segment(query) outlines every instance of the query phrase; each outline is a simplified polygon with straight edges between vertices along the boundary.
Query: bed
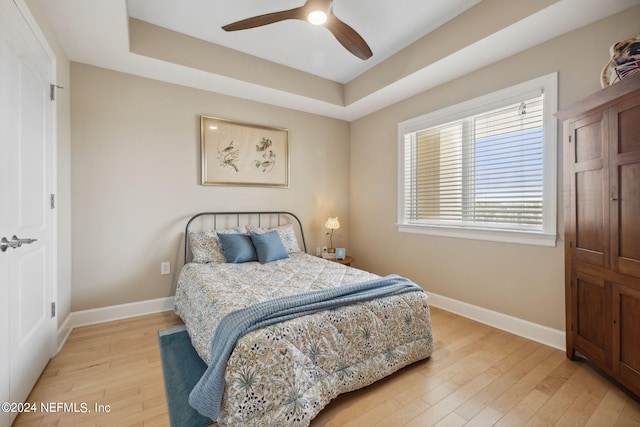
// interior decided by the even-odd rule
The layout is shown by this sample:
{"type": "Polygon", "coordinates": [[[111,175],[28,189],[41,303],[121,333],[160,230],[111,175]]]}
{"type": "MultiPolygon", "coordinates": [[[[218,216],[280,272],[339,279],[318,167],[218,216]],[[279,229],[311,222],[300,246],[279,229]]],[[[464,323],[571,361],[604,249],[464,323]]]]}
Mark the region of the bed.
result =
{"type": "Polygon", "coordinates": [[[299,219],[290,212],[214,212],[197,214],[190,219],[185,230],[185,264],[180,273],[176,290],[175,311],[182,318],[194,348],[209,367],[190,395],[190,404],[200,413],[213,419],[221,426],[306,426],[333,399],[341,394],[364,387],[412,363],[429,357],[433,349],[428,297],[418,286],[398,276],[383,277],[307,254],[304,233],[299,219]],[[237,257],[228,240],[245,245],[246,235],[253,244],[258,259],[237,257]],[[278,256],[265,252],[263,241],[273,242],[278,256]]]}

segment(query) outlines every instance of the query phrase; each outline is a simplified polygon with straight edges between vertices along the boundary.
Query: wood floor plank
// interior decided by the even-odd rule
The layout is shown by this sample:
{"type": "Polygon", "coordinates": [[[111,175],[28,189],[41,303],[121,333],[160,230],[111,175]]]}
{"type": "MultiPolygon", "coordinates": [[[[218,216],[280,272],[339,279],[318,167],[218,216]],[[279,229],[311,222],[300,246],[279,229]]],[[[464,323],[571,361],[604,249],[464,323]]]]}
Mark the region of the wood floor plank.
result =
{"type": "Polygon", "coordinates": [[[548,354],[547,357],[543,357],[539,364],[530,370],[514,384],[510,387],[495,401],[490,405],[498,411],[506,414],[532,391],[540,381],[542,381],[562,360],[564,356],[556,351],[548,348],[544,348],[551,351],[549,353],[539,352],[543,355],[548,354]]]}
{"type": "Polygon", "coordinates": [[[615,422],[614,427],[635,427],[640,426],[640,405],[638,402],[628,399],[626,404],[622,412],[618,418],[615,422]]]}
{"type": "Polygon", "coordinates": [[[605,395],[596,408],[589,420],[585,423],[585,427],[598,427],[612,422],[612,420],[617,420],[625,407],[629,398],[620,390],[610,388],[605,395]]]}
{"type": "MultiPolygon", "coordinates": [[[[405,426],[412,420],[430,408],[430,404],[419,398],[405,405],[399,410],[388,414],[376,423],[376,427],[390,427],[405,426]]],[[[316,426],[312,423],[313,427],[316,426]]]]}
{"type": "Polygon", "coordinates": [[[548,395],[534,388],[523,398],[516,403],[495,425],[497,427],[508,427],[525,425],[526,423],[550,397],[548,395]]]}
{"type": "MultiPolygon", "coordinates": [[[[416,363],[373,385],[342,396],[330,403],[311,423],[311,427],[353,427],[357,426],[400,427],[435,425],[441,427],[504,425],[511,426],[569,425],[602,427],[615,426],[640,426],[640,404],[585,364],[568,360],[562,352],[433,307],[434,353],[430,359],[416,363]]],[[[168,427],[167,407],[156,331],[181,324],[181,320],[171,311],[152,315],[74,329],[61,352],[51,360],[28,398],[29,402],[66,402],[85,403],[91,407],[92,413],[59,412],[20,414],[14,423],[15,427],[114,426],[168,427]],[[108,406],[109,410],[95,411],[95,404],[108,406]]]]}
{"type": "Polygon", "coordinates": [[[580,367],[575,371],[574,375],[570,376],[564,384],[559,388],[557,392],[553,394],[553,398],[548,400],[527,424],[527,426],[546,425],[554,425],[573,403],[584,388],[587,381],[594,373],[588,366],[580,364],[575,364],[580,367]]]}
{"type": "Polygon", "coordinates": [[[483,409],[475,416],[465,424],[465,426],[472,427],[481,427],[492,426],[502,418],[504,414],[489,406],[483,409]]]}
{"type": "Polygon", "coordinates": [[[478,416],[482,411],[486,413],[479,418],[485,420],[488,414],[504,414],[495,408],[489,408],[490,404],[495,401],[539,363],[548,350],[538,343],[529,342],[524,346],[515,351],[513,354],[497,363],[487,371],[498,377],[484,389],[471,399],[456,409],[456,413],[466,419],[471,420],[478,416]]]}
{"type": "Polygon", "coordinates": [[[450,413],[444,418],[434,425],[434,427],[457,427],[465,425],[466,420],[453,412],[450,413]]]}
{"type": "Polygon", "coordinates": [[[429,409],[421,413],[417,417],[407,424],[407,426],[428,426],[437,424],[448,417],[458,407],[463,403],[476,394],[488,384],[492,381],[492,377],[482,374],[473,378],[469,377],[464,383],[454,382],[458,387],[448,395],[432,405],[429,409]]]}
{"type": "Polygon", "coordinates": [[[562,426],[585,425],[589,420],[598,405],[602,400],[608,391],[610,384],[605,378],[599,376],[591,376],[586,380],[584,389],[579,394],[572,404],[568,408],[555,425],[562,426]]]}

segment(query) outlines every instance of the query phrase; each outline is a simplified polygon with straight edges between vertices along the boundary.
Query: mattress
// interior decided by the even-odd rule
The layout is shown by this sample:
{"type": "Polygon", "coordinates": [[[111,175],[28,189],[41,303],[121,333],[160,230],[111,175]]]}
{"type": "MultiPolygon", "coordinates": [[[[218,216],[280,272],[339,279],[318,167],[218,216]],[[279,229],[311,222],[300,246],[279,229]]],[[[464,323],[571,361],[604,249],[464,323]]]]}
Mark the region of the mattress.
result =
{"type": "MultiPolygon", "coordinates": [[[[408,292],[402,294],[340,307],[274,324],[248,333],[240,338],[229,358],[224,376],[225,387],[217,418],[219,426],[307,426],[320,410],[340,394],[366,386],[409,364],[428,357],[433,349],[428,299],[424,292],[408,292]]],[[[211,364],[211,342],[217,326],[227,314],[272,299],[376,279],[377,275],[298,252],[285,259],[263,264],[252,262],[237,264],[226,263],[186,264],[181,271],[176,292],[175,311],[183,319],[194,348],[207,365],[211,364]]]]}

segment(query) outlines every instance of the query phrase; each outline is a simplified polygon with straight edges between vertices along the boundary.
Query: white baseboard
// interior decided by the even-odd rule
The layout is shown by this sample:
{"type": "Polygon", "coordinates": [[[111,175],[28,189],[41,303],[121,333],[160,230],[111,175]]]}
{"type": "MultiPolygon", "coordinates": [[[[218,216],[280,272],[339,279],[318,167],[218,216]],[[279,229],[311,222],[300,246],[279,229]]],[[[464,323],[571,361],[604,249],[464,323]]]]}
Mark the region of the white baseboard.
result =
{"type": "Polygon", "coordinates": [[[66,318],[62,325],[58,326],[57,339],[57,353],[59,353],[67,339],[73,328],[71,325],[72,313],[70,313],[66,318]]]}
{"type": "Polygon", "coordinates": [[[174,297],[165,297],[156,299],[124,304],[94,309],[84,310],[70,313],[62,324],[58,329],[58,350],[60,350],[71,332],[73,328],[107,322],[172,310],[174,305],[174,297]]]}
{"type": "MultiPolygon", "coordinates": [[[[430,292],[427,292],[430,302],[433,306],[520,336],[565,351],[566,344],[564,331],[554,329],[518,318],[467,303],[430,292]]],[[[58,349],[61,349],[73,328],[172,310],[174,303],[174,297],[162,298],[101,308],[72,312],[58,329],[58,349]]]]}
{"type": "Polygon", "coordinates": [[[565,351],[566,347],[566,332],[528,321],[467,303],[440,295],[427,291],[431,305],[479,322],[549,346],[560,350],[565,351]]]}

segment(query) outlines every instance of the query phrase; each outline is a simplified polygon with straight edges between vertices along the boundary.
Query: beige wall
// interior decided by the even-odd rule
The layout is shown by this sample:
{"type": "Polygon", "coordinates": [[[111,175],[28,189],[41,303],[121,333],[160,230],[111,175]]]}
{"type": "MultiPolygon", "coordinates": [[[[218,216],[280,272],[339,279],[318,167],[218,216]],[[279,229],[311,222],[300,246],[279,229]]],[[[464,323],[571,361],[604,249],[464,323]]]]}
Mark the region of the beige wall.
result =
{"type": "MultiPolygon", "coordinates": [[[[599,73],[609,58],[609,47],[615,42],[638,33],[637,18],[640,14],[640,6],[548,42],[454,81],[423,93],[353,122],[351,126],[351,204],[350,253],[357,258],[359,267],[381,274],[396,273],[407,276],[429,291],[553,328],[564,329],[564,259],[562,238],[556,248],[550,248],[449,238],[402,233],[397,230],[397,123],[402,121],[555,71],[559,71],[559,105],[560,109],[599,89],[599,73]]],[[[561,145],[559,141],[558,198],[559,235],[563,234],[561,145]]]]}
{"type": "Polygon", "coordinates": [[[41,6],[41,0],[25,0],[27,5],[47,40],[56,58],[56,83],[65,89],[57,90],[56,109],[56,158],[57,175],[56,179],[57,195],[57,293],[56,297],[58,326],[62,324],[69,314],[71,309],[71,209],[70,190],[71,186],[70,155],[70,63],[65,53],[59,44],[55,35],[42,15],[41,6]]]}
{"type": "MultiPolygon", "coordinates": [[[[142,78],[72,62],[71,69],[72,92],[71,107],[72,124],[73,266],[72,311],[88,309],[169,296],[173,295],[181,261],[184,226],[191,215],[201,211],[230,210],[290,210],[300,217],[305,227],[309,251],[313,253],[316,246],[326,244],[324,223],[329,215],[338,216],[348,231],[349,221],[349,125],[345,122],[142,78]],[[200,185],[200,114],[289,129],[290,155],[290,188],[218,187],[200,185]],[[161,261],[172,261],[172,275],[160,275],[161,261]]],[[[335,233],[334,244],[348,245],[346,233],[335,233]]]]}
{"type": "MultiPolygon", "coordinates": [[[[71,311],[75,311],[173,295],[181,261],[183,225],[191,214],[204,210],[287,209],[300,215],[307,233],[309,252],[326,243],[323,224],[329,215],[339,215],[342,226],[333,239],[336,246],[346,246],[357,261],[355,266],[383,274],[394,272],[408,276],[432,292],[558,329],[564,329],[563,241],[559,239],[556,249],[398,233],[396,226],[397,123],[404,120],[514,84],[558,70],[560,109],[599,88],[598,76],[613,42],[637,33],[636,18],[640,9],[636,7],[486,68],[355,121],[351,125],[341,121],[150,80],[75,63],[71,67],[72,215],[62,214],[60,228],[71,227],[73,235],[71,311]],[[199,116],[203,114],[290,129],[291,157],[291,189],[237,187],[204,187],[199,184],[199,116]],[[160,276],[159,262],[172,261],[172,275],[160,276]]],[[[59,148],[59,180],[64,184],[58,198],[64,203],[65,169],[69,167],[64,138],[59,148]]],[[[63,259],[62,270],[72,263],[63,259]]],[[[559,233],[563,223],[559,209],[559,233]]],[[[557,194],[562,207],[562,193],[557,194]]]]}

